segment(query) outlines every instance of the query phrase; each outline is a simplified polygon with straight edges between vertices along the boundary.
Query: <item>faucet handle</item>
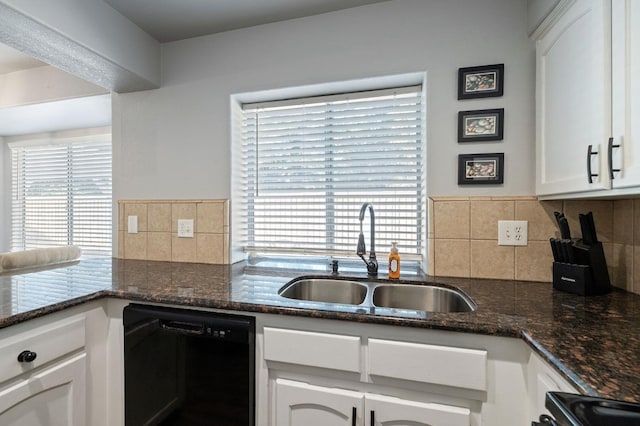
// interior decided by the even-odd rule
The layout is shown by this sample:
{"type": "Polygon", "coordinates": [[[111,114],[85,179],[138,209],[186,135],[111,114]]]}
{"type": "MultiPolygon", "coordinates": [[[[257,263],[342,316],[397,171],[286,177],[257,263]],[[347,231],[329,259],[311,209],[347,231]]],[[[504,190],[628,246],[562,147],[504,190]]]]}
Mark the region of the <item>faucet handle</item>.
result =
{"type": "Polygon", "coordinates": [[[375,257],[372,258],[371,257],[367,263],[367,269],[368,275],[377,275],[378,273],[378,263],[375,257]]]}

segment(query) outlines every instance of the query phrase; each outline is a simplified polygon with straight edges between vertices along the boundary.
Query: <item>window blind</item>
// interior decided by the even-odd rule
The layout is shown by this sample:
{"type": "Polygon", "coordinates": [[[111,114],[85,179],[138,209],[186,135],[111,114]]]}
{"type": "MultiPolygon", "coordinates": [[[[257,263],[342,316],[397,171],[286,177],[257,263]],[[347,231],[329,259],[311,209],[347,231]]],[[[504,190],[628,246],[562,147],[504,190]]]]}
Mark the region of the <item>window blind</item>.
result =
{"type": "Polygon", "coordinates": [[[90,133],[65,137],[60,134],[54,134],[44,138],[23,140],[9,143],[11,150],[12,174],[12,220],[11,247],[12,251],[71,244],[81,246],[85,254],[96,254],[111,255],[112,237],[112,154],[110,134],[94,134],[90,133]]]}
{"type": "MultiPolygon", "coordinates": [[[[234,154],[233,177],[234,245],[240,245],[247,252],[275,252],[337,255],[354,254],[360,229],[358,217],[361,205],[366,202],[373,203],[376,220],[376,248],[378,252],[387,251],[392,240],[398,242],[405,258],[419,258],[423,254],[426,198],[423,135],[423,115],[422,86],[413,86],[394,89],[242,105],[241,137],[234,154]]],[[[369,217],[367,213],[364,231],[369,248],[369,217]]]]}

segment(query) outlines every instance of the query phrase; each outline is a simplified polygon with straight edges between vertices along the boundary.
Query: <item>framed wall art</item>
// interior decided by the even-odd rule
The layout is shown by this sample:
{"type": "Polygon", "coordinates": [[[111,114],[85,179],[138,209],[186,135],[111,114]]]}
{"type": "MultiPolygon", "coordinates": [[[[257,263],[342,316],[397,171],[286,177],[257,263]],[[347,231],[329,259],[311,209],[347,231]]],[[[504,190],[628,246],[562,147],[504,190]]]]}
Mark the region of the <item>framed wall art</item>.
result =
{"type": "Polygon", "coordinates": [[[504,153],[493,153],[491,154],[462,154],[458,156],[458,185],[481,184],[503,184],[504,180],[504,153]]]}
{"type": "Polygon", "coordinates": [[[467,111],[460,111],[458,114],[458,142],[494,141],[503,139],[504,121],[504,109],[494,109],[467,111]]]}
{"type": "Polygon", "coordinates": [[[459,68],[458,73],[458,100],[489,97],[498,97],[503,96],[504,70],[504,64],[497,64],[493,65],[477,66],[473,67],[459,68]]]}

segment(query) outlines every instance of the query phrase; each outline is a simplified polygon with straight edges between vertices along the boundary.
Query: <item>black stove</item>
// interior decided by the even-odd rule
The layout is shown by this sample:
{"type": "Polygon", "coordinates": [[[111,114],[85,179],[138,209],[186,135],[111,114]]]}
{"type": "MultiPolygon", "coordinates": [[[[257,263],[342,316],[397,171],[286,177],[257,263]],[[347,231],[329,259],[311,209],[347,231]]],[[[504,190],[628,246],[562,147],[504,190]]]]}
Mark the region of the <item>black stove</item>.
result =
{"type": "Polygon", "coordinates": [[[631,403],[609,399],[561,392],[547,392],[544,404],[552,416],[541,415],[538,421],[532,422],[532,426],[548,425],[557,426],[636,426],[640,425],[640,403],[631,403]]]}

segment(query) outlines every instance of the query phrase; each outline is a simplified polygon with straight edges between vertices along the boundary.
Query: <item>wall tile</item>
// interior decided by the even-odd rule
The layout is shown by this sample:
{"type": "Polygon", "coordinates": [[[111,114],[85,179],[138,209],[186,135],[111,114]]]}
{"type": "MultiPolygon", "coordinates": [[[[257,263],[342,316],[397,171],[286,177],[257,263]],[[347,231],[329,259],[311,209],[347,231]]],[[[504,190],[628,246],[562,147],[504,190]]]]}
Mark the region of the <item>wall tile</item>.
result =
{"type": "Polygon", "coordinates": [[[196,207],[197,211],[198,232],[207,233],[222,233],[224,230],[224,204],[221,202],[209,202],[205,203],[198,203],[196,207]]]}
{"type": "Polygon", "coordinates": [[[594,220],[599,241],[608,243],[613,242],[613,201],[605,200],[571,200],[564,202],[564,212],[569,221],[572,237],[577,238],[581,237],[581,230],[579,222],[579,213],[584,213],[593,212],[594,220]]]}
{"type": "Polygon", "coordinates": [[[229,216],[230,212],[230,204],[229,200],[224,200],[223,206],[223,210],[224,226],[228,229],[230,225],[230,220],[229,216]]]}
{"type": "Polygon", "coordinates": [[[481,239],[488,240],[497,240],[498,230],[498,220],[514,220],[514,216],[515,205],[514,201],[477,201],[473,199],[470,202],[470,217],[471,231],[470,235],[472,240],[477,240],[481,239]]]}
{"type": "Polygon", "coordinates": [[[471,276],[475,278],[514,279],[514,246],[498,246],[496,240],[471,240],[471,276]]]}
{"type": "Polygon", "coordinates": [[[434,225],[434,203],[433,199],[429,198],[428,201],[428,213],[427,211],[428,217],[428,238],[432,238],[435,236],[434,225]]]}
{"type": "Polygon", "coordinates": [[[525,281],[533,281],[552,282],[552,272],[553,258],[550,246],[548,241],[529,241],[528,246],[519,246],[515,247],[515,279],[525,281]]]}
{"type": "Polygon", "coordinates": [[[225,264],[229,264],[231,263],[230,258],[230,236],[229,232],[225,232],[223,235],[224,240],[223,243],[223,263],[225,264]]]}
{"type": "Polygon", "coordinates": [[[633,202],[633,227],[634,243],[639,244],[640,242],[640,199],[634,199],[633,202]]]}
{"type": "MultiPolygon", "coordinates": [[[[178,262],[197,262],[197,253],[196,238],[178,238],[176,234],[172,234],[171,255],[171,260],[178,262]]],[[[179,217],[184,219],[188,219],[190,217],[179,217]]],[[[194,207],[195,210],[195,204],[194,207]]]]}
{"type": "Polygon", "coordinates": [[[123,231],[125,230],[124,219],[124,205],[122,202],[118,202],[118,231],[123,231]]]}
{"type": "Polygon", "coordinates": [[[469,239],[470,235],[470,210],[469,201],[434,201],[434,234],[436,239],[469,239]]]}
{"type": "Polygon", "coordinates": [[[620,244],[633,244],[634,230],[634,201],[629,199],[630,200],[615,200],[613,203],[613,238],[612,242],[620,244]]]}
{"type": "Polygon", "coordinates": [[[124,230],[128,232],[128,216],[137,216],[138,226],[138,232],[143,232],[147,231],[147,203],[124,203],[124,230]]]}
{"type": "Polygon", "coordinates": [[[117,253],[117,257],[122,259],[125,258],[124,249],[124,231],[118,231],[118,242],[117,253]]]}
{"type": "Polygon", "coordinates": [[[640,294],[640,243],[636,242],[634,246],[633,255],[633,278],[631,287],[631,291],[637,294],[640,294]]]}
{"type": "Polygon", "coordinates": [[[147,232],[139,232],[135,234],[131,234],[124,232],[124,255],[126,259],[132,259],[145,260],[147,257],[147,232]]]}
{"type": "Polygon", "coordinates": [[[603,243],[603,249],[605,256],[605,260],[607,264],[607,269],[608,269],[611,282],[613,282],[612,269],[609,264],[612,264],[614,257],[614,252],[613,243],[603,243]]]}
{"type": "Polygon", "coordinates": [[[435,241],[433,238],[429,238],[427,248],[428,246],[428,257],[427,274],[433,276],[435,275],[435,246],[434,248],[435,241]]]}
{"type": "Polygon", "coordinates": [[[214,234],[198,233],[196,241],[197,247],[197,262],[215,264],[224,264],[224,234],[214,234]]]}
{"type": "Polygon", "coordinates": [[[444,239],[437,239],[435,242],[434,267],[436,276],[466,277],[470,277],[470,241],[459,239],[454,240],[444,239]]]}
{"type": "MultiPolygon", "coordinates": [[[[198,232],[197,221],[196,203],[192,202],[190,203],[172,203],[171,230],[172,233],[177,233],[177,223],[178,219],[194,219],[194,233],[198,232]]],[[[195,253],[194,258],[195,260],[195,253]]]]}
{"type": "Polygon", "coordinates": [[[558,229],[556,220],[554,215],[554,211],[562,212],[563,205],[563,201],[561,201],[515,200],[515,220],[524,220],[528,221],[528,239],[535,241],[548,241],[551,237],[559,238],[560,234],[558,229]]]}
{"type": "Polygon", "coordinates": [[[608,270],[610,271],[611,283],[612,285],[629,291],[633,291],[634,285],[634,249],[632,245],[612,243],[611,248],[612,254],[606,258],[608,270]]]}
{"type": "Polygon", "coordinates": [[[148,203],[148,230],[154,232],[171,232],[172,214],[172,207],[170,203],[148,203]]]}
{"type": "Polygon", "coordinates": [[[164,261],[171,261],[172,257],[172,247],[171,232],[149,232],[147,239],[147,260],[164,261]]]}

